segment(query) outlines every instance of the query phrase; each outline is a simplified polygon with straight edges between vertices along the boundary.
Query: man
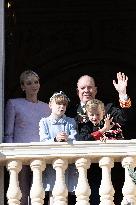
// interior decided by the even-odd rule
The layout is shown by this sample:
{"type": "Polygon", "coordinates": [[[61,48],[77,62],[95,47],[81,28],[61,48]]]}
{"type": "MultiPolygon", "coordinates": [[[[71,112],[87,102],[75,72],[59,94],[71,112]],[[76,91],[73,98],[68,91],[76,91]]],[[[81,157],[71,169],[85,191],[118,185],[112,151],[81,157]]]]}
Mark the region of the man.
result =
{"type": "MultiPolygon", "coordinates": [[[[119,95],[119,101],[120,107],[115,107],[113,103],[110,103],[105,106],[106,113],[104,114],[110,114],[112,118],[113,116],[113,121],[120,124],[121,126],[126,125],[129,111],[129,109],[131,106],[131,101],[127,94],[127,87],[128,77],[123,73],[119,72],[118,74],[117,72],[117,82],[113,79],[113,84],[119,95]]],[[[89,100],[94,99],[95,99],[97,92],[97,88],[95,84],[95,79],[90,76],[86,75],[82,75],[78,80],[77,85],[77,92],[80,102],[80,103],[76,108],[76,110],[74,107],[71,109],[73,117],[75,117],[78,125],[78,130],[80,134],[80,131],[84,126],[88,120],[84,106],[89,100]]],[[[91,192],[92,192],[90,200],[92,205],[98,205],[100,202],[99,192],[99,188],[101,181],[101,169],[100,169],[98,164],[93,164],[88,171],[88,180],[91,187],[91,192]]],[[[118,205],[121,203],[122,197],[122,188],[124,181],[124,171],[120,163],[115,163],[115,167],[113,169],[112,178],[113,176],[112,181],[116,191],[117,195],[117,197],[115,193],[114,203],[118,205]],[[119,173],[121,174],[115,174],[117,173],[115,172],[119,173]]]]}
{"type": "MultiPolygon", "coordinates": [[[[126,90],[127,86],[128,77],[123,73],[119,72],[118,74],[117,72],[117,84],[115,80],[113,80],[113,84],[119,95],[119,97],[120,109],[116,107],[115,107],[113,103],[110,103],[106,105],[106,114],[111,114],[112,118],[113,116],[113,121],[117,122],[122,125],[123,125],[126,123],[127,119],[127,111],[130,106],[131,108],[131,101],[127,94],[126,90]]],[[[88,118],[87,120],[86,112],[84,108],[84,106],[87,102],[89,100],[94,99],[97,93],[97,87],[96,87],[94,79],[90,76],[86,75],[80,77],[77,83],[77,93],[79,97],[80,101],[80,103],[78,107],[77,108],[77,120],[78,124],[81,124],[87,122],[88,118]]]]}

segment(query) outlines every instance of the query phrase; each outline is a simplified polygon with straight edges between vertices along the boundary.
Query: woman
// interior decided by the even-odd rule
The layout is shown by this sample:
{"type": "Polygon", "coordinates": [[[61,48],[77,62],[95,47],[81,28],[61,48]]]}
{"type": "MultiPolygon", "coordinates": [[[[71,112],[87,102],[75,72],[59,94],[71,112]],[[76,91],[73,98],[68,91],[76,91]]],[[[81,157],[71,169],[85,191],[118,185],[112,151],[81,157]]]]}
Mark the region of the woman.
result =
{"type": "MultiPolygon", "coordinates": [[[[4,142],[9,143],[23,143],[36,142],[40,141],[39,132],[39,122],[42,117],[46,117],[50,115],[50,109],[47,103],[42,102],[38,100],[38,93],[40,88],[39,77],[36,73],[30,70],[25,70],[20,76],[20,82],[21,88],[25,93],[25,98],[23,98],[9,99],[6,106],[5,111],[5,127],[4,142]]],[[[22,194],[21,205],[27,205],[28,203],[28,198],[30,190],[30,167],[28,166],[23,166],[23,168],[19,174],[19,181],[22,194]]]]}

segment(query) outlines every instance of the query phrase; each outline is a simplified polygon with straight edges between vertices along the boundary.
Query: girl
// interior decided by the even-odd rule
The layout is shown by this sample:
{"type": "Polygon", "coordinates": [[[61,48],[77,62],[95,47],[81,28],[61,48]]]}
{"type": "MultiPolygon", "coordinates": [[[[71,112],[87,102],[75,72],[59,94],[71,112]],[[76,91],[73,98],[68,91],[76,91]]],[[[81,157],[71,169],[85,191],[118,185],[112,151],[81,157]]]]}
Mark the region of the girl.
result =
{"type": "MultiPolygon", "coordinates": [[[[77,134],[76,127],[76,123],[74,119],[66,116],[65,113],[69,100],[69,99],[61,90],[60,92],[54,93],[52,97],[50,99],[49,106],[51,110],[52,111],[50,116],[46,118],[42,118],[39,123],[39,127],[40,141],[43,142],[71,142],[76,139],[75,138],[77,134]]],[[[53,189],[55,181],[55,171],[52,167],[51,165],[48,165],[44,173],[43,174],[43,183],[45,190],[46,191],[50,191],[50,205],[54,204],[53,203],[53,199],[51,193],[53,189]]],[[[68,192],[73,192],[75,189],[77,181],[76,176],[75,165],[71,164],[73,165],[69,165],[65,175],[66,177],[66,183],[68,187],[68,192]],[[68,177],[69,174],[69,179],[68,177]]]]}

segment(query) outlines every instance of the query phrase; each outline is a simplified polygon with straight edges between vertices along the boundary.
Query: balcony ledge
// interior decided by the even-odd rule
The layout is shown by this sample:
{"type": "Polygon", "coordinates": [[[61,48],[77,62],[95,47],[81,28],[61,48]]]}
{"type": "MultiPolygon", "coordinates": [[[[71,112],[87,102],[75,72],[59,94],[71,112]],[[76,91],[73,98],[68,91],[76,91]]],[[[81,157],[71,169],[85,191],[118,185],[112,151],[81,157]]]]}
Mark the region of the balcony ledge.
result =
{"type": "Polygon", "coordinates": [[[121,161],[122,157],[130,156],[132,157],[136,157],[136,140],[134,139],[132,140],[108,140],[106,143],[98,141],[92,141],[86,142],[88,141],[76,141],[71,144],[71,143],[60,142],[50,143],[45,142],[27,143],[1,143],[0,146],[0,162],[5,164],[7,160],[16,159],[14,158],[19,159],[24,163],[26,163],[33,159],[46,159],[50,164],[50,161],[54,158],[60,158],[62,157],[67,159],[71,162],[77,158],[86,157],[91,158],[92,163],[93,162],[98,162],[98,158],[100,158],[104,156],[109,156],[114,158],[114,161],[121,161]]]}

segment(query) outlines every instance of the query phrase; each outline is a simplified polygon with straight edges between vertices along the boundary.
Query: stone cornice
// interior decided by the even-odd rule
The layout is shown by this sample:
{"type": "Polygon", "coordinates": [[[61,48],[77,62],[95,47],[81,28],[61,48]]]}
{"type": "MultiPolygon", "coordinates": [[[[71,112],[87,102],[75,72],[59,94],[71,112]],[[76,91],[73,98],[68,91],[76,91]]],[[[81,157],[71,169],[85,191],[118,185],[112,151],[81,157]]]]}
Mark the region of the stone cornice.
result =
{"type": "Polygon", "coordinates": [[[4,163],[8,160],[13,159],[21,159],[24,163],[28,163],[31,159],[41,159],[41,158],[46,160],[50,163],[51,160],[55,158],[65,158],[67,159],[71,162],[76,161],[74,160],[78,158],[85,157],[90,158],[92,162],[98,162],[98,158],[99,159],[104,156],[108,156],[113,157],[115,161],[121,161],[122,158],[128,156],[136,157],[136,140],[116,140],[112,141],[108,141],[105,143],[99,142],[101,141],[89,142],[77,142],[77,141],[72,144],[64,143],[45,143],[41,142],[37,143],[5,143],[0,144],[0,161],[4,163]]]}

